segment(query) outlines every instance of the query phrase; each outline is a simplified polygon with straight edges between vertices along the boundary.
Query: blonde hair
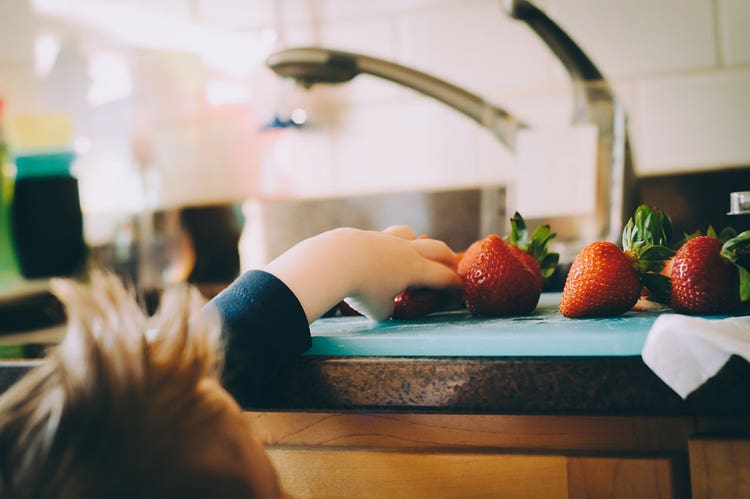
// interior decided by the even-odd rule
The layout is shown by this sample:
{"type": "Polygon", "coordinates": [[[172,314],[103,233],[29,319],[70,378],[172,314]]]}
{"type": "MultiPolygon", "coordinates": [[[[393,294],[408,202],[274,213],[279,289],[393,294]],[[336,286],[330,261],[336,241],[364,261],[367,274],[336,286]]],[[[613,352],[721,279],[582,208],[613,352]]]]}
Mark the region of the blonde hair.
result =
{"type": "Polygon", "coordinates": [[[65,339],[46,360],[0,397],[0,497],[118,497],[169,496],[190,497],[250,495],[239,477],[221,476],[200,466],[201,447],[207,445],[226,406],[206,393],[204,380],[217,380],[222,366],[219,320],[203,306],[205,301],[196,289],[186,286],[176,287],[163,294],[158,312],[148,317],[116,276],[93,273],[88,286],[64,279],[53,281],[53,290],[67,308],[68,330],[65,339]]]}

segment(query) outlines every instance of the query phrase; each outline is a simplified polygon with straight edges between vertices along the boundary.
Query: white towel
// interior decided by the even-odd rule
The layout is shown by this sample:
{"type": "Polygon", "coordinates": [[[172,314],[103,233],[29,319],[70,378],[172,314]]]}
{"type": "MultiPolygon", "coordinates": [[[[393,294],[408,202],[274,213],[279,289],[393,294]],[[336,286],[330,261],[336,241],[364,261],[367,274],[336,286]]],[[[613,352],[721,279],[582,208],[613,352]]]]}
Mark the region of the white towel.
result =
{"type": "Polygon", "coordinates": [[[650,330],[642,351],[642,357],[647,366],[652,370],[683,399],[717,373],[733,354],[739,355],[750,361],[750,317],[736,317],[721,319],[711,319],[673,314],[664,314],[657,318],[650,330]]]}

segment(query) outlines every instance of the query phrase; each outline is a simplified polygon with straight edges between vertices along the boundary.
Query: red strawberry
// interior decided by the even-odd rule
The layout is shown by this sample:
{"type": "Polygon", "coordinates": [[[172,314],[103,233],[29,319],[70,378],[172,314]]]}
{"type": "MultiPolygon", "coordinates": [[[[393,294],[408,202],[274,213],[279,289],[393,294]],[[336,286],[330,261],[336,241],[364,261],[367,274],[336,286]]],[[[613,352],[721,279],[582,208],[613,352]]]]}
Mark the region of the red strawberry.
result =
{"type": "Polygon", "coordinates": [[[629,310],[638,300],[642,286],[632,259],[613,243],[605,241],[598,241],[588,244],[576,257],[570,269],[564,288],[560,304],[560,312],[567,317],[590,317],[619,315],[629,310]]]}
{"type": "Polygon", "coordinates": [[[534,271],[522,260],[514,254],[499,236],[492,234],[481,241],[480,247],[464,278],[464,296],[465,304],[472,314],[482,316],[506,316],[530,314],[536,307],[541,291],[541,286],[534,271]]]}
{"type": "Polygon", "coordinates": [[[624,251],[611,242],[599,241],[587,245],[574,260],[565,283],[560,303],[560,312],[567,317],[598,317],[619,315],[631,309],[637,302],[644,286],[660,297],[657,301],[666,300],[663,296],[669,285],[667,277],[658,274],[665,260],[675,253],[665,245],[671,235],[671,222],[660,210],[641,205],[637,208],[634,216],[625,227],[623,233],[623,243],[624,251]]]}
{"type": "Polygon", "coordinates": [[[711,314],[727,312],[737,307],[743,299],[747,299],[747,271],[735,263],[739,254],[747,248],[750,243],[750,233],[743,233],[725,242],[713,236],[701,236],[690,239],[679,249],[673,260],[671,275],[671,307],[678,312],[692,314],[711,314]],[[739,286],[742,280],[744,286],[739,286]]]}
{"type": "Polygon", "coordinates": [[[535,279],[540,287],[540,290],[543,283],[543,279],[540,266],[536,259],[532,256],[521,249],[515,246],[509,244],[508,249],[518,258],[524,262],[535,275],[535,279]]]}
{"type": "Polygon", "coordinates": [[[439,311],[442,307],[444,302],[443,295],[440,290],[425,288],[410,288],[396,295],[394,302],[394,311],[392,316],[394,319],[405,320],[417,318],[439,311]]]}
{"type": "Polygon", "coordinates": [[[665,276],[667,277],[671,277],[672,267],[673,269],[674,256],[666,261],[663,268],[660,272],[660,274],[665,276]]]}

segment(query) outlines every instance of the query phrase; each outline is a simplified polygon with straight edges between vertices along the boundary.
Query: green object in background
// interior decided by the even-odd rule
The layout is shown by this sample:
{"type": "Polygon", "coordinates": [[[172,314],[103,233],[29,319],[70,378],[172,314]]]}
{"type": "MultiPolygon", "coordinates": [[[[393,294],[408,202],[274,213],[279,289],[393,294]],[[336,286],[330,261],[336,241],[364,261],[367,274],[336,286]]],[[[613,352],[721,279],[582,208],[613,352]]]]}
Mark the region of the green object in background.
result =
{"type": "Polygon", "coordinates": [[[13,201],[11,212],[11,235],[19,272],[25,279],[49,278],[55,276],[69,276],[79,270],[85,259],[86,247],[83,235],[83,225],[77,180],[70,171],[75,156],[71,151],[40,152],[33,154],[14,154],[15,174],[13,201]]]}
{"type": "Polygon", "coordinates": [[[17,155],[14,159],[16,170],[15,180],[33,178],[71,177],[71,166],[75,157],[74,153],[65,151],[52,153],[21,155],[17,155]]]}
{"type": "Polygon", "coordinates": [[[23,345],[0,345],[0,359],[6,360],[7,359],[23,359],[24,357],[23,345]]]}
{"type": "Polygon", "coordinates": [[[10,212],[14,191],[14,180],[13,169],[10,163],[6,146],[1,142],[2,138],[0,135],[0,290],[5,286],[17,281],[20,277],[12,239],[10,212]]]}

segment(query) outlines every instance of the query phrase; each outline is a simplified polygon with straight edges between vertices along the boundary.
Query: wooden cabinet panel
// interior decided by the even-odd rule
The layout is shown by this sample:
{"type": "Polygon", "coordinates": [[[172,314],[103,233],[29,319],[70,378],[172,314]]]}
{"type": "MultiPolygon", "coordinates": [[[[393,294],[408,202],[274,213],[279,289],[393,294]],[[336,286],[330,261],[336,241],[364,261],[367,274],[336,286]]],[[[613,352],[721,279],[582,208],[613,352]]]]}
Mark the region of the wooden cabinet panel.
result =
{"type": "Polygon", "coordinates": [[[696,439],[689,440],[690,458],[690,468],[693,497],[697,499],[721,499],[744,498],[750,497],[750,439],[696,439]]]}
{"type": "Polygon", "coordinates": [[[678,459],[666,457],[632,458],[628,457],[573,457],[546,455],[412,452],[342,449],[304,449],[270,448],[269,454],[278,471],[285,490],[300,498],[333,497],[405,497],[416,498],[505,497],[596,499],[601,498],[624,499],[669,499],[689,497],[687,465],[681,466],[678,459]]]}
{"type": "Polygon", "coordinates": [[[681,498],[690,496],[686,486],[688,479],[686,466],[682,467],[678,460],[671,458],[572,457],[568,459],[568,490],[570,499],[598,498],[633,499],[681,498]]]}
{"type": "Polygon", "coordinates": [[[270,448],[269,454],[278,471],[284,489],[299,498],[336,497],[392,498],[397,497],[422,498],[500,497],[509,498],[567,498],[567,480],[566,459],[561,456],[540,456],[464,453],[425,453],[364,450],[313,450],[270,448]]]}
{"type": "Polygon", "coordinates": [[[690,485],[687,444],[695,422],[690,418],[653,418],[594,416],[560,416],[361,413],[253,412],[245,414],[264,442],[286,489],[298,497],[471,497],[671,498],[690,497],[690,485]]]}
{"type": "Polygon", "coordinates": [[[514,450],[530,450],[557,453],[568,451],[687,452],[687,440],[693,430],[693,421],[689,418],[647,418],[625,417],[496,415],[323,413],[283,412],[247,412],[246,416],[264,442],[270,445],[353,447],[424,448],[484,448],[514,450]]]}

